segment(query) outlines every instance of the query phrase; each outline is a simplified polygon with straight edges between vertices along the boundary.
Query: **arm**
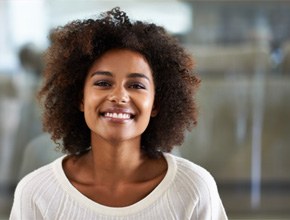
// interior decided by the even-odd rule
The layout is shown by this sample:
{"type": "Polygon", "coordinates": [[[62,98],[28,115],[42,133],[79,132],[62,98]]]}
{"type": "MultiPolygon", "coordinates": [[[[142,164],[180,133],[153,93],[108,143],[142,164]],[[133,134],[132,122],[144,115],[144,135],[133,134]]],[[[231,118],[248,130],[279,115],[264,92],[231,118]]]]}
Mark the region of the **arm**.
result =
{"type": "Polygon", "coordinates": [[[228,219],[226,214],[221,200],[218,191],[216,183],[213,177],[207,172],[202,176],[201,181],[202,179],[201,184],[199,188],[199,201],[197,205],[197,219],[204,220],[226,220],[228,219]]]}
{"type": "Polygon", "coordinates": [[[40,220],[42,219],[41,214],[33,201],[33,187],[28,184],[28,182],[26,183],[25,179],[19,182],[15,191],[13,205],[10,214],[9,220],[40,220]]]}

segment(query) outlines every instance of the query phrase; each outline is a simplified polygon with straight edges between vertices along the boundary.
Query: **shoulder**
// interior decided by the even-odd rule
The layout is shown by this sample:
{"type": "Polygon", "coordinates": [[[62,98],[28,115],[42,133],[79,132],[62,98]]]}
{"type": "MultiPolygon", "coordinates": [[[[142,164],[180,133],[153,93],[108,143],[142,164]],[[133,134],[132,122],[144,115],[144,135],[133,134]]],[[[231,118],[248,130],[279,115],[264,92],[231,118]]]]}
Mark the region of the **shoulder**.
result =
{"type": "Polygon", "coordinates": [[[57,159],[51,163],[47,165],[43,166],[28,174],[21,179],[17,185],[15,192],[15,197],[20,199],[19,197],[27,196],[32,197],[45,187],[48,183],[48,182],[52,182],[55,178],[55,171],[58,169],[55,169],[56,164],[61,163],[61,161],[63,157],[57,159]]]}
{"type": "Polygon", "coordinates": [[[175,164],[176,172],[171,189],[174,196],[178,195],[181,201],[182,199],[184,204],[191,204],[187,206],[188,216],[197,216],[197,219],[227,219],[222,202],[219,195],[217,186],[215,181],[212,175],[204,168],[186,159],[169,154],[165,157],[169,157],[173,164],[175,164]]]}
{"type": "Polygon", "coordinates": [[[184,181],[198,184],[199,183],[203,183],[207,185],[211,185],[214,184],[215,186],[215,181],[212,175],[204,168],[184,158],[170,154],[167,154],[167,157],[170,157],[172,161],[176,164],[176,174],[179,179],[181,178],[184,181]]]}
{"type": "Polygon", "coordinates": [[[184,195],[185,194],[193,198],[197,201],[206,200],[219,199],[219,195],[217,187],[215,180],[211,174],[204,168],[186,159],[170,154],[165,157],[169,157],[176,169],[174,178],[173,183],[174,188],[178,189],[178,192],[184,195]]]}
{"type": "Polygon", "coordinates": [[[60,189],[57,177],[59,170],[58,168],[62,162],[63,157],[57,159],[53,162],[38,169],[30,173],[21,179],[16,188],[14,195],[14,199],[10,215],[10,219],[42,219],[41,214],[41,210],[46,210],[46,207],[51,204],[52,198],[54,198],[60,194],[60,189]]]}

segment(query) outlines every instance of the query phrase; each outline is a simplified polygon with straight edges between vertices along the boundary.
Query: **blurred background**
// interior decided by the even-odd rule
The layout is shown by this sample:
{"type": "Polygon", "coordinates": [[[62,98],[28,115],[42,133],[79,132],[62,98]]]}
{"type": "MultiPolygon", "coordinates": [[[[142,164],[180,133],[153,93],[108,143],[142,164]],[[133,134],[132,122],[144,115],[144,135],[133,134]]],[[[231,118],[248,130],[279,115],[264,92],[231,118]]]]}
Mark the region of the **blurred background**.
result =
{"type": "Polygon", "coordinates": [[[196,72],[200,75],[202,82],[197,98],[200,113],[198,126],[188,133],[184,145],[174,152],[208,169],[216,179],[223,202],[230,219],[290,219],[290,46],[290,2],[275,0],[226,0],[162,0],[147,1],[137,0],[116,1],[84,0],[0,0],[0,180],[0,219],[7,219],[11,207],[15,186],[22,176],[41,165],[47,163],[60,155],[54,151],[54,145],[50,140],[48,135],[42,132],[40,115],[35,96],[41,82],[41,73],[43,65],[41,58],[42,53],[50,45],[47,36],[50,29],[76,19],[90,18],[119,5],[133,19],[144,20],[162,25],[183,44],[196,60],[196,72]]]}

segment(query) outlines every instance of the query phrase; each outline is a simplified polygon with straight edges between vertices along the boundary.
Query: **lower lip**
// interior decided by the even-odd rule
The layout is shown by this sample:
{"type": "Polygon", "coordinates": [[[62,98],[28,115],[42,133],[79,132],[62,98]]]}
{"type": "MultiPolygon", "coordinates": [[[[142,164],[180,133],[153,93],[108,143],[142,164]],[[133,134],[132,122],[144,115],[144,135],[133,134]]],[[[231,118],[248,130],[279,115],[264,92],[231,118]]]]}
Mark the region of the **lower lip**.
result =
{"type": "Polygon", "coordinates": [[[102,115],[103,118],[111,122],[122,124],[130,122],[132,119],[131,118],[127,119],[119,118],[114,118],[103,116],[102,115]]]}

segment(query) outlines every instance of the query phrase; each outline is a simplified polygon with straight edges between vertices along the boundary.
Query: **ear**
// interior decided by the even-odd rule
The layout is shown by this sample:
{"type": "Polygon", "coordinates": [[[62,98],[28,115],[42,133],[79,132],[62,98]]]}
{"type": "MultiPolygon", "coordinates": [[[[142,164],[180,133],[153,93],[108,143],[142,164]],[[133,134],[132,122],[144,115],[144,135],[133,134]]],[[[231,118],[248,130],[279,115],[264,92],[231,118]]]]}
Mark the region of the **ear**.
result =
{"type": "Polygon", "coordinates": [[[159,108],[154,104],[151,112],[151,117],[153,117],[157,116],[158,112],[159,112],[159,108]]]}
{"type": "Polygon", "coordinates": [[[79,108],[81,112],[84,112],[84,106],[83,101],[82,99],[79,107],[79,108]]]}

